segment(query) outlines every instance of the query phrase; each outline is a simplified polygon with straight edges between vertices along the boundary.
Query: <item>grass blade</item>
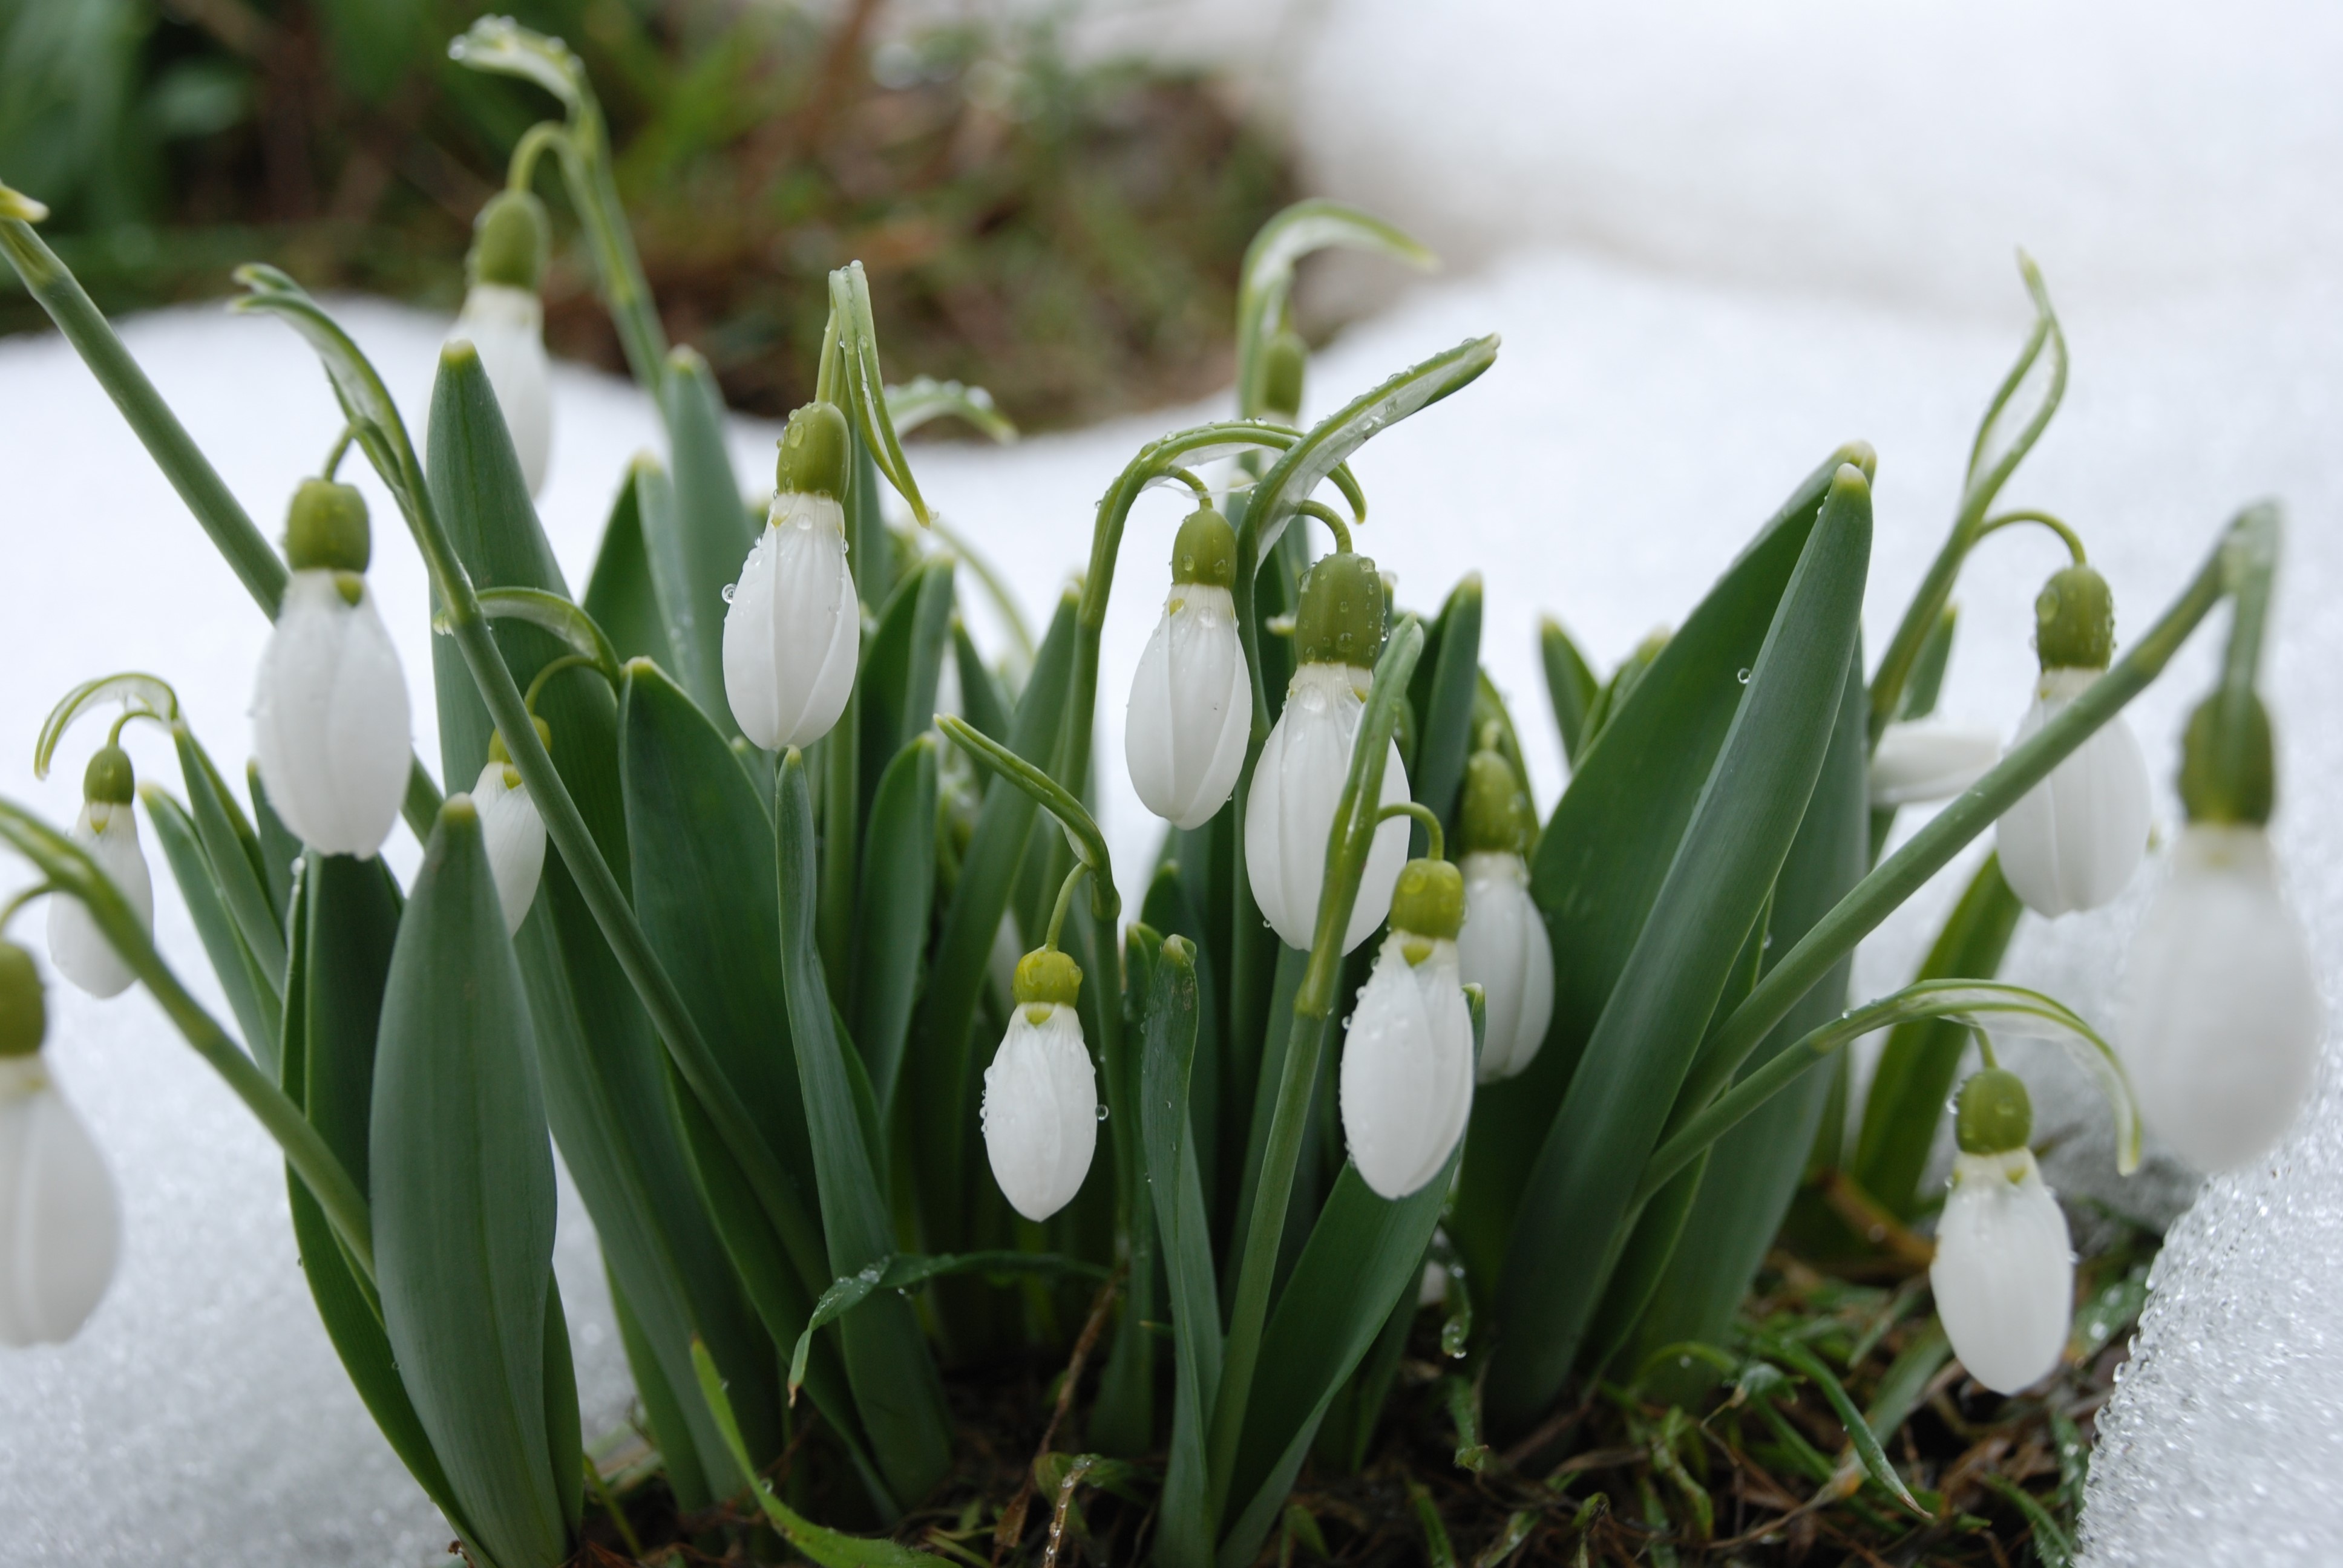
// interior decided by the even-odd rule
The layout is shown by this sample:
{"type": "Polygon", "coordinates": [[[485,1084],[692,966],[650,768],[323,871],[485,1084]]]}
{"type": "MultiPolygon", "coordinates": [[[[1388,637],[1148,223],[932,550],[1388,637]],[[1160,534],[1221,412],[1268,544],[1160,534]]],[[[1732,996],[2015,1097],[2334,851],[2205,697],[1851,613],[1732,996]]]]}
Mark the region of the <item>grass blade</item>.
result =
{"type": "Polygon", "coordinates": [[[1765,1354],[1783,1362],[1816,1383],[1844,1426],[1858,1457],[1870,1478],[1910,1511],[1924,1519],[1929,1517],[1894,1471],[1876,1435],[1835,1374],[1806,1347],[1797,1342],[1768,1336],[1759,1342],[1765,1354]]]}

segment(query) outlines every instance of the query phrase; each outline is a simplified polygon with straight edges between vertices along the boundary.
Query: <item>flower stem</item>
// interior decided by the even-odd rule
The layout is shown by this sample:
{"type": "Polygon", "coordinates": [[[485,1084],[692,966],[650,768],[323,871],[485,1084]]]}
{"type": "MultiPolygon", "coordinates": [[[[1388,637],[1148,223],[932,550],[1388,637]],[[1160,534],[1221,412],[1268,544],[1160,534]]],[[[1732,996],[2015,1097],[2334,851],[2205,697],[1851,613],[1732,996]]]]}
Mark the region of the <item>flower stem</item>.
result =
{"type": "Polygon", "coordinates": [[[1335,554],[1353,554],[1353,546],[1347,522],[1330,507],[1313,498],[1306,498],[1296,506],[1297,513],[1313,518],[1323,523],[1332,534],[1335,554]]]}
{"type": "Polygon", "coordinates": [[[1427,833],[1427,858],[1433,860],[1444,860],[1444,843],[1443,829],[1439,817],[1425,805],[1413,800],[1383,806],[1377,814],[1376,822],[1406,816],[1424,827],[1427,833]]]}
{"type": "Polygon", "coordinates": [[[2070,526],[2048,512],[2036,509],[2018,509],[1998,515],[1977,526],[1972,544],[2006,528],[2029,523],[2043,527],[2056,534],[2067,548],[2074,565],[2087,565],[2086,550],[2080,537],[2070,526]]]}
{"type": "Polygon", "coordinates": [[[1061,884],[1046,930],[1043,948],[1054,951],[1058,947],[1062,926],[1080,880],[1091,869],[1086,862],[1078,858],[1061,884]]]}

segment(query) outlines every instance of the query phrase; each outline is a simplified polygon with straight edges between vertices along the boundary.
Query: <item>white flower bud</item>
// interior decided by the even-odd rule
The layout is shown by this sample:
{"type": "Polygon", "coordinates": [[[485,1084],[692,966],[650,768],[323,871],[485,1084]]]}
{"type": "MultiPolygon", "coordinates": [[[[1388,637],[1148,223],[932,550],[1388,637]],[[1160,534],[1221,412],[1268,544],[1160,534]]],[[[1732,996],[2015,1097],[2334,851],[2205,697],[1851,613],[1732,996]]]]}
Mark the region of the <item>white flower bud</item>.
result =
{"type": "Polygon", "coordinates": [[[1251,681],[1228,589],[1203,582],[1174,585],[1160,622],[1143,650],[1133,682],[1125,730],[1126,759],[1134,789],[1150,810],[1182,829],[1198,828],[1212,818],[1231,795],[1244,761],[1252,715],[1251,681]]]}
{"type": "Polygon", "coordinates": [[[777,493],[767,526],[760,534],[729,597],[723,634],[723,663],[727,697],[735,720],[749,741],[770,751],[809,745],[831,730],[846,706],[856,673],[860,635],[860,608],[848,565],[842,508],[837,500],[820,494],[777,493]]]}
{"type": "MultiPolygon", "coordinates": [[[[1250,884],[1262,913],[1286,944],[1307,950],[1313,940],[1334,814],[1347,777],[1372,672],[1345,664],[1306,662],[1292,676],[1284,709],[1262,749],[1247,802],[1244,847],[1250,884]]],[[[1362,943],[1386,917],[1393,888],[1406,861],[1410,829],[1404,818],[1393,818],[1376,829],[1342,950],[1346,952],[1362,943]]],[[[1389,745],[1380,802],[1395,806],[1410,799],[1410,787],[1395,744],[1389,745]]]]}
{"type": "Polygon", "coordinates": [[[2311,957],[2301,925],[2280,895],[2268,833],[2258,825],[2200,823],[2186,826],[2175,844],[2171,877],[2157,893],[2129,950],[2118,1045],[2147,1123],[2201,1171],[2221,1171],[2256,1160],[2272,1149],[2295,1121],[2313,1087],[2322,1029],[2322,1009],[2311,957]]]}
{"type": "Polygon", "coordinates": [[[1514,1076],[1525,1069],[1541,1049],[1552,1018],[1554,980],[1552,947],[1542,918],[1528,892],[1529,869],[1521,855],[1502,851],[1482,851],[1464,854],[1460,864],[1465,889],[1465,921],[1456,940],[1463,980],[1481,985],[1484,993],[1484,1030],[1478,1076],[1483,1083],[1514,1076]]]}
{"type": "Polygon", "coordinates": [[[543,307],[539,296],[531,290],[494,282],[472,284],[447,341],[468,340],[474,347],[495,394],[531,496],[541,493],[548,469],[551,435],[551,415],[548,356],[543,342],[543,307]]]}
{"type": "MultiPolygon", "coordinates": [[[[75,820],[71,836],[99,865],[148,934],[153,930],[153,890],[149,869],[142,850],[135,811],[130,804],[87,799],[75,820]]],[[[48,938],[52,959],[60,975],[93,996],[108,999],[126,990],[136,977],[101,931],[82,900],[61,892],[49,899],[48,938]]]]}
{"type": "Polygon", "coordinates": [[[1952,725],[1935,719],[1889,724],[1872,756],[1869,769],[1870,804],[1875,808],[1893,808],[1951,798],[1966,789],[1998,762],[2002,750],[1998,736],[1991,730],[1952,725]]]}
{"type": "Polygon", "coordinates": [[[370,857],[378,850],[398,819],[409,776],[410,716],[407,690],[397,653],[363,578],[355,572],[312,568],[292,572],[278,618],[262,655],[252,712],[256,757],[272,805],[287,827],[309,846],[327,853],[370,857]]]}
{"type": "MultiPolygon", "coordinates": [[[[2046,918],[2097,908],[2117,896],[2145,857],[2150,821],[2150,789],[2143,756],[2122,715],[2112,717],[2001,818],[1996,829],[2001,869],[2011,888],[2028,907],[2046,918]]],[[[2036,734],[2105,672],[2083,668],[2052,668],[2040,674],[2036,699],[2018,728],[2012,748],[2036,734]]]]}
{"type": "Polygon", "coordinates": [[[542,818],[516,767],[492,759],[482,769],[473,791],[491,872],[508,932],[517,932],[528,912],[539,886],[548,839],[542,818]]]}
{"type": "Polygon", "coordinates": [[[77,1114],[52,1084],[40,1053],[0,1057],[0,1342],[14,1346],[65,1342],[75,1334],[101,1300],[113,1276],[118,1253],[119,1219],[115,1190],[102,1157],[77,1114]]]}
{"type": "Polygon", "coordinates": [[[980,1117],[994,1178],[1013,1208],[1031,1221],[1043,1221],[1070,1202],[1082,1185],[1096,1147],[1099,1105],[1095,1070],[1084,1042],[1077,1009],[1070,1003],[1022,1002],[1013,1007],[1008,1030],[992,1062],[986,1068],[980,1117]]]}
{"type": "Polygon", "coordinates": [[[1371,1190],[1393,1201],[1418,1191],[1440,1173],[1464,1130],[1474,1090],[1471,1017],[1462,987],[1456,942],[1395,930],[1384,940],[1350,1020],[1340,1071],[1339,1094],[1342,1125],[1352,1158],[1371,1190]]]}
{"type": "Polygon", "coordinates": [[[1940,1320],[1959,1359],[1975,1380],[2001,1393],[2015,1393],[2036,1382],[2056,1366],[2068,1338],[2073,1298],[2073,1258],[2065,1220],[2029,1150],[2021,1148],[1995,1154],[1957,1153],[1949,1194],[1940,1220],[1930,1280],[1940,1320]]]}

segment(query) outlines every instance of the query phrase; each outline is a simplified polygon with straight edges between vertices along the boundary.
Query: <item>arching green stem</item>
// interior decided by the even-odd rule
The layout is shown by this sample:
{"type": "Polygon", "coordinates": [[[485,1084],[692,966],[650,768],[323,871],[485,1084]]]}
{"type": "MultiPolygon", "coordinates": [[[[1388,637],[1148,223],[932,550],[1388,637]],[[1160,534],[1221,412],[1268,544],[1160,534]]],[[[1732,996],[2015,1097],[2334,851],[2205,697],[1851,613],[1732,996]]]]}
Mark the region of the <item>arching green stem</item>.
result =
{"type": "Polygon", "coordinates": [[[1313,518],[1326,525],[1333,536],[1335,551],[1338,555],[1353,553],[1353,546],[1348,525],[1336,512],[1323,503],[1312,498],[1306,498],[1296,507],[1297,513],[1313,518]]]}
{"type": "Polygon", "coordinates": [[[579,668],[592,668],[608,678],[597,657],[582,653],[573,653],[559,657],[546,663],[534,677],[525,694],[524,709],[533,716],[538,698],[544,688],[552,678],[564,670],[579,668]]]}
{"type": "Polygon", "coordinates": [[[1986,521],[1978,527],[1975,537],[1977,541],[2006,528],[2025,524],[2035,524],[2045,528],[2056,534],[2068,549],[2073,564],[2079,566],[2087,564],[2085,548],[2080,538],[2072,528],[2052,514],[2036,509],[2019,509],[2000,514],[1986,521]]]}
{"type": "Polygon", "coordinates": [[[1061,884],[1046,930],[1043,949],[1053,950],[1057,949],[1063,924],[1077,887],[1091,867],[1084,861],[1078,859],[1061,884]]]}
{"type": "Polygon", "coordinates": [[[353,442],[357,433],[354,427],[346,424],[337,437],[321,469],[321,477],[330,481],[336,477],[340,464],[353,442]]]}
{"type": "Polygon", "coordinates": [[[1444,831],[1439,817],[1425,805],[1413,800],[1383,806],[1376,815],[1376,823],[1400,817],[1408,817],[1425,828],[1428,842],[1427,858],[1433,860],[1444,860],[1444,831]]]}

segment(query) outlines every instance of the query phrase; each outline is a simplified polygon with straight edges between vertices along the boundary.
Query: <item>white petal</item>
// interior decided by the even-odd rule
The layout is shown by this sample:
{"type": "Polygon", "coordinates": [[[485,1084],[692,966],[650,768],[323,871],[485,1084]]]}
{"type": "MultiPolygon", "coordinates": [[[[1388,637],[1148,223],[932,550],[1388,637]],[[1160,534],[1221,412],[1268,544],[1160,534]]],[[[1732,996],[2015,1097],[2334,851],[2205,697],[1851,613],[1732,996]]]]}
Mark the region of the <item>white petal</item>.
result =
{"type": "Polygon", "coordinates": [[[1542,1047],[1551,1020],[1554,1000],[1554,961],[1551,943],[1542,918],[1527,890],[1528,869],[1521,856],[1499,850],[1464,855],[1460,866],[1465,880],[1465,921],[1457,940],[1463,980],[1481,984],[1484,992],[1484,1033],[1478,1079],[1484,1083],[1513,1076],[1525,1069],[1542,1047]]]}
{"type": "MultiPolygon", "coordinates": [[[[153,895],[150,871],[142,851],[135,812],[130,805],[85,801],[70,836],[96,860],[149,935],[153,928],[153,895]]],[[[48,910],[48,937],[52,959],[63,977],[93,996],[108,999],[131,986],[136,976],[98,928],[84,902],[68,893],[51,896],[48,910]]]]}
{"type": "Polygon", "coordinates": [[[1229,590],[1208,585],[1176,585],[1135,674],[1126,726],[1126,757],[1135,789],[1151,810],[1182,828],[1196,828],[1211,819],[1227,799],[1242,769],[1251,719],[1251,687],[1229,590]]]}
{"type": "Polygon", "coordinates": [[[1440,1173],[1463,1131],[1473,1092],[1470,1015],[1461,987],[1454,943],[1438,940],[1421,963],[1410,965],[1403,949],[1421,939],[1396,932],[1386,938],[1350,1021],[1340,1072],[1339,1097],[1345,1138],[1353,1161],[1372,1191],[1394,1201],[1418,1191],[1440,1173]]]}
{"type": "Polygon", "coordinates": [[[1993,731],[1927,719],[1889,724],[1872,756],[1869,771],[1870,802],[1875,808],[1896,807],[1946,799],[1962,792],[1997,762],[2002,753],[1999,737],[1993,731]]]}
{"type": "Polygon", "coordinates": [[[262,656],[253,709],[255,750],[272,804],[289,829],[323,852],[367,857],[377,852],[397,819],[408,777],[410,712],[403,673],[369,589],[354,607],[343,600],[332,572],[310,570],[292,573],[279,618],[262,656]]]}
{"type": "Polygon", "coordinates": [[[493,879],[509,934],[517,932],[529,910],[539,886],[548,839],[543,820],[528,791],[510,765],[491,760],[484,767],[473,791],[493,879]]]}
{"type": "MultiPolygon", "coordinates": [[[[1306,950],[1312,943],[1322,887],[1328,842],[1363,710],[1361,689],[1367,674],[1343,666],[1311,663],[1300,667],[1289,689],[1287,702],[1258,760],[1246,815],[1246,866],[1257,903],[1283,942],[1306,950]]],[[[1387,919],[1391,896],[1405,862],[1409,831],[1405,819],[1394,819],[1377,828],[1342,946],[1347,953],[1387,919]]],[[[1386,806],[1410,799],[1405,771],[1394,744],[1389,747],[1381,797],[1386,806]]]]}
{"type": "Polygon", "coordinates": [[[840,507],[825,496],[787,495],[776,498],[773,516],[749,553],[728,608],[722,645],[728,700],[745,736],[767,750],[809,745],[834,728],[850,693],[860,648],[860,608],[849,570],[840,507]]]}
{"type": "Polygon", "coordinates": [[[18,1346],[69,1340],[91,1315],[111,1280],[118,1255],[119,1217],[115,1191],[101,1154],[75,1112],[50,1083],[41,1057],[0,1059],[0,1343],[18,1346]]]}
{"type": "Polygon", "coordinates": [[[535,292],[508,286],[483,284],[471,286],[448,341],[468,339],[474,345],[497,398],[531,496],[542,491],[548,464],[551,435],[548,366],[542,334],[542,301],[535,292]]]}
{"type": "Polygon", "coordinates": [[[2186,828],[2176,842],[2171,877],[2157,894],[2129,950],[2118,1044],[2146,1121],[2198,1169],[2217,1171],[2256,1160],[2272,1149],[2295,1121],[2311,1091],[2324,1022],[2311,956],[2301,926],[2280,895],[2268,837],[2260,829],[2196,824],[2186,828]]]}
{"type": "Polygon", "coordinates": [[[1957,1155],[1951,1192],[1940,1220],[1930,1278],[1940,1319],[1962,1363],[1979,1382],[2002,1393],[2014,1393],[2036,1382],[2056,1366],[2068,1335],[2073,1297],[2073,1261],[2066,1222],[2029,1151],[2020,1150],[2004,1155],[1957,1155]]]}
{"type": "MultiPolygon", "coordinates": [[[[2035,912],[2052,917],[2104,905],[2122,890],[2144,858],[2150,821],[2150,789],[2143,757],[2124,718],[2119,713],[2107,722],[2001,818],[1996,829],[2001,868],[2013,890],[2035,912]]],[[[2100,676],[2098,671],[2062,668],[2044,672],[2036,697],[2012,743],[2013,748],[2036,733],[2100,676]]]]}
{"type": "Polygon", "coordinates": [[[1019,1005],[998,1051],[985,1071],[980,1117],[990,1163],[1004,1196],[1021,1215],[1039,1222],[1061,1209],[1079,1191],[1091,1164],[1097,1138],[1098,1100],[1095,1072],[1082,1038],[1077,1010],[1065,1005],[1019,1005]]]}

